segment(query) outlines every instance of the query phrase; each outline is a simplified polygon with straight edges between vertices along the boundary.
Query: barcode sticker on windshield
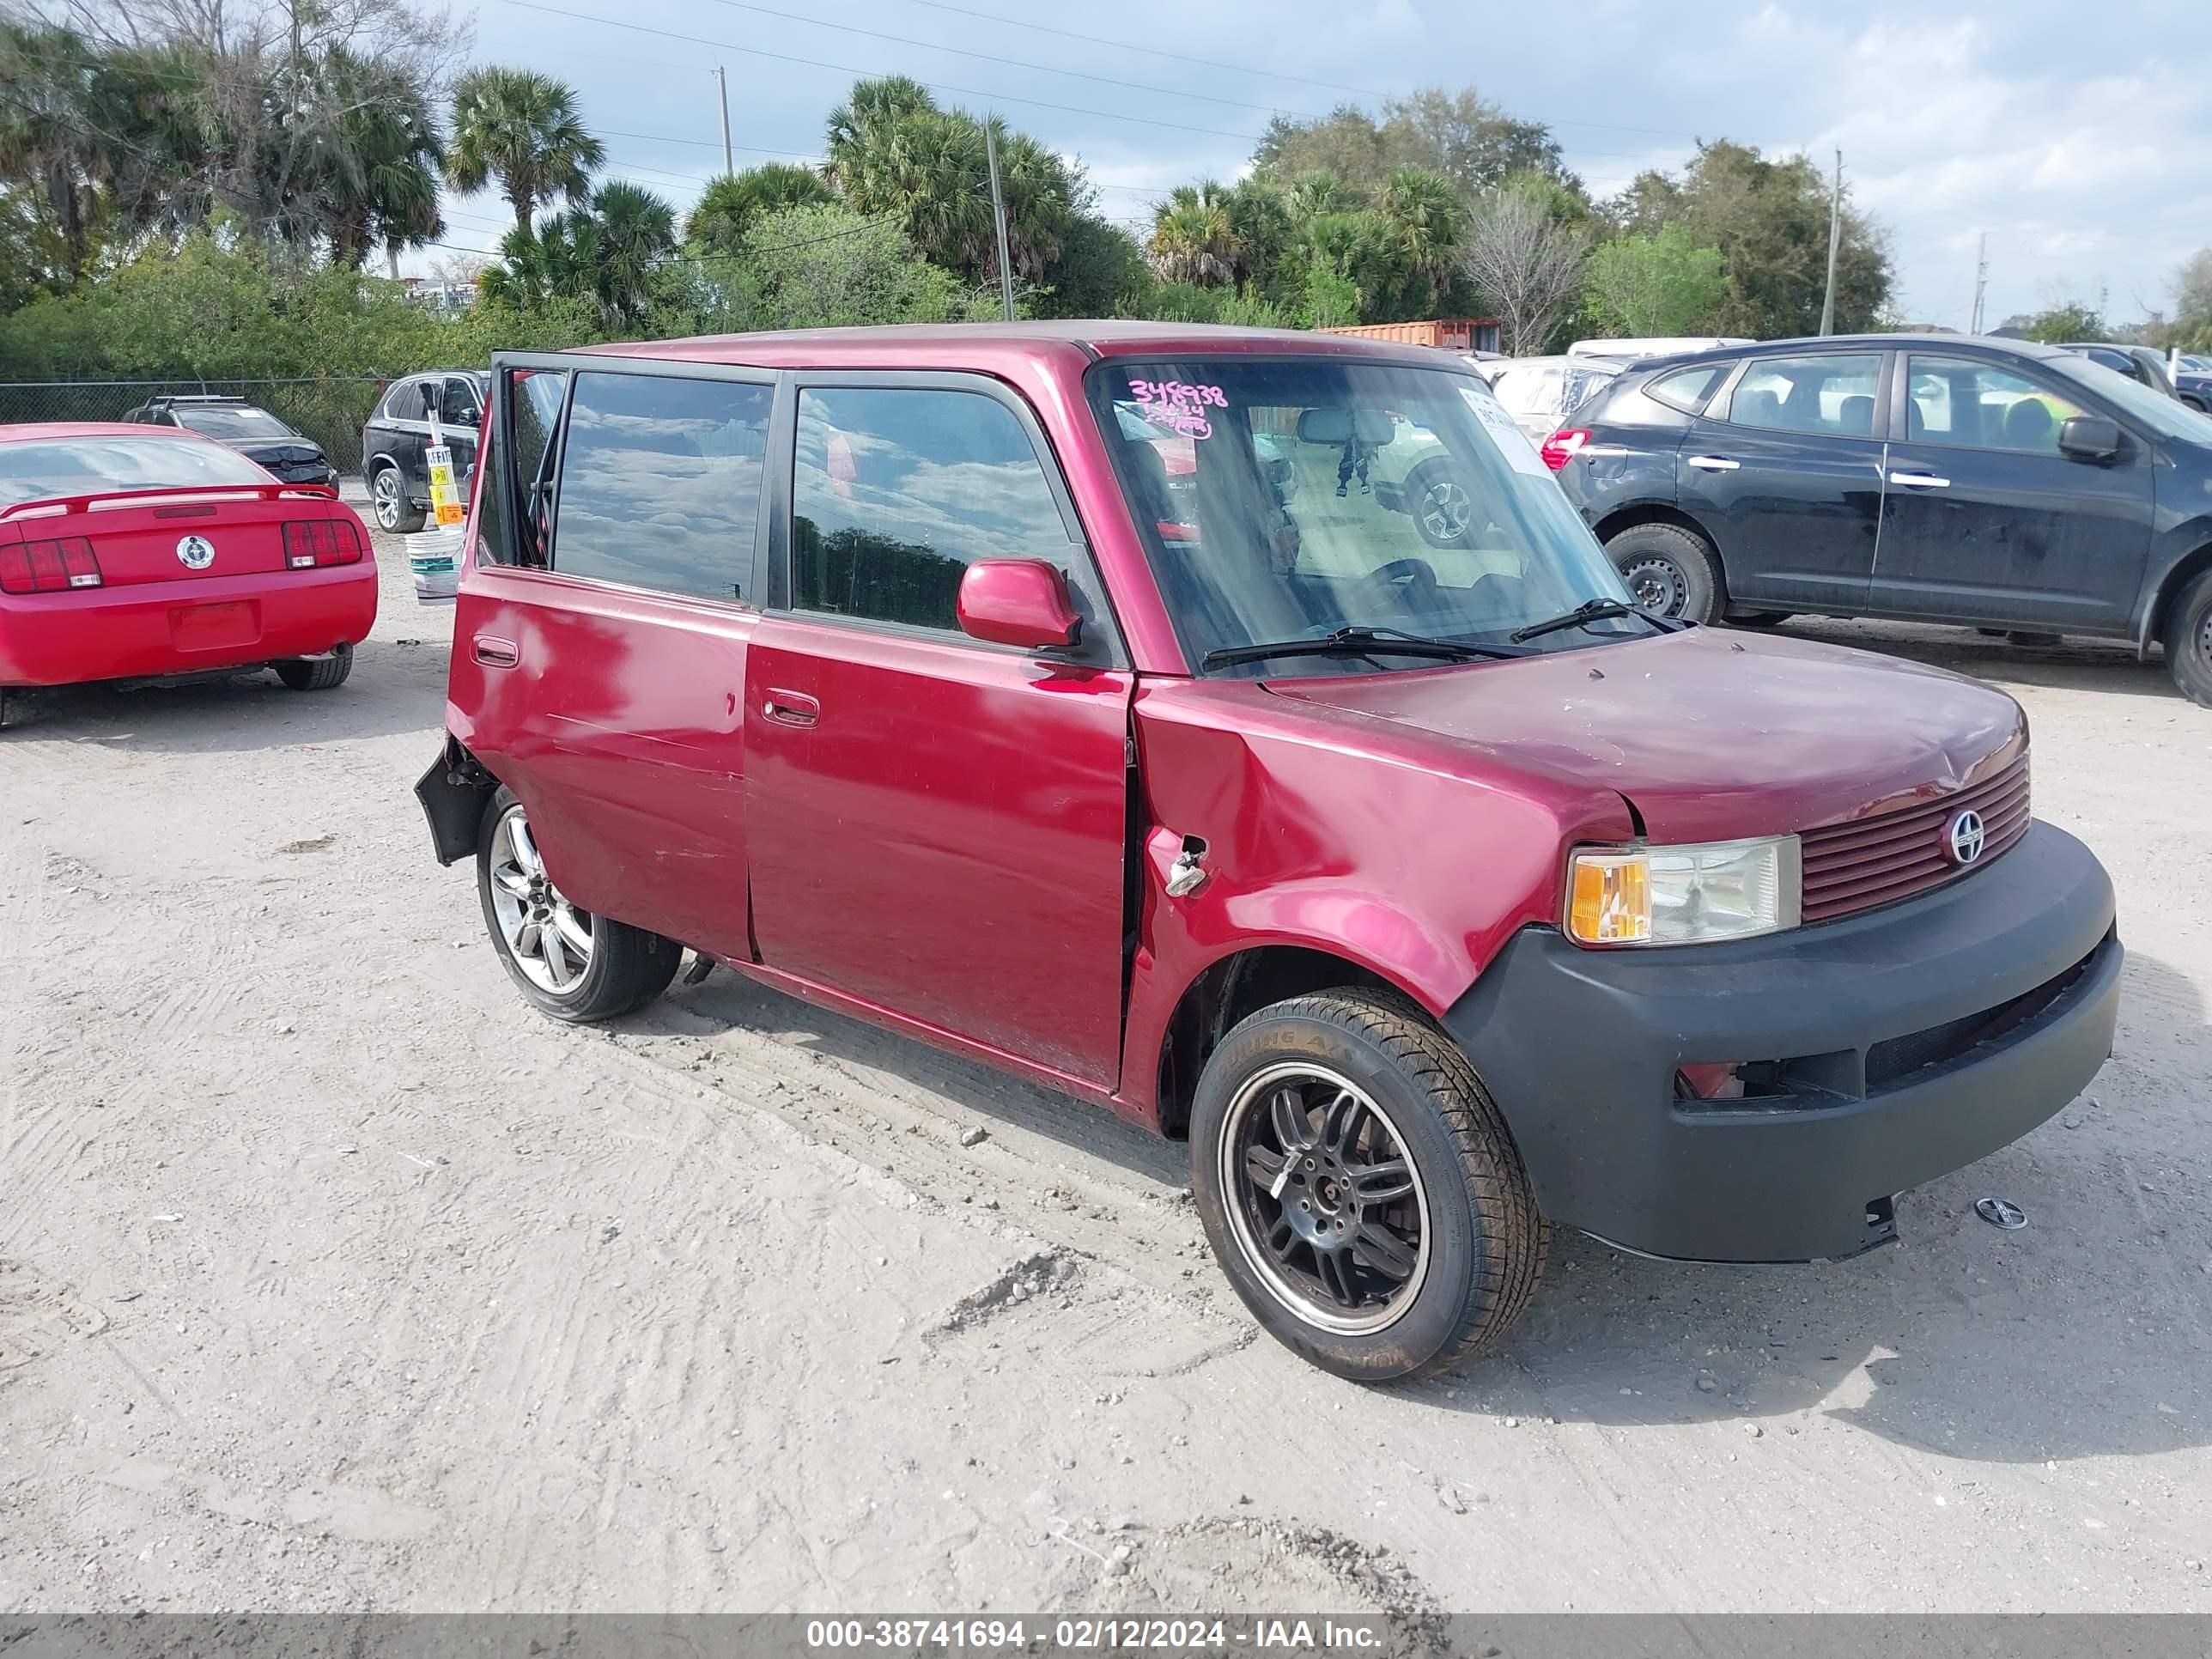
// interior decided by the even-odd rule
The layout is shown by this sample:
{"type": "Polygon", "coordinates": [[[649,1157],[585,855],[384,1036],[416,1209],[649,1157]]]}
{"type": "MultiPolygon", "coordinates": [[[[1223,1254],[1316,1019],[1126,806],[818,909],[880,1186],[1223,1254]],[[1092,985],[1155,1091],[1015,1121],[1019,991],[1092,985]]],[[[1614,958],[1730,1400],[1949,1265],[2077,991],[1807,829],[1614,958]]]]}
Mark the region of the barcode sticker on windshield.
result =
{"type": "Polygon", "coordinates": [[[1503,455],[1515,469],[1537,477],[1550,477],[1550,471],[1531,442],[1493,396],[1463,385],[1457,388],[1466,404],[1489,433],[1503,455]]]}

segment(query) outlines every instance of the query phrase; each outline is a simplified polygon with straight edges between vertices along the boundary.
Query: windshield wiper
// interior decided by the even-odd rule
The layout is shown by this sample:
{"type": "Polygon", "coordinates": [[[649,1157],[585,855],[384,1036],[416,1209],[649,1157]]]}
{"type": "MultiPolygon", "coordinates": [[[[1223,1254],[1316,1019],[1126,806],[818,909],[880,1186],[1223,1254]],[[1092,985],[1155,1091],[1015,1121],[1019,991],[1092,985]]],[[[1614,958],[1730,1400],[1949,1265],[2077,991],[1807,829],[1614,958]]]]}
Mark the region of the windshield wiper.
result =
{"type": "Polygon", "coordinates": [[[1658,632],[1674,632],[1685,624],[1658,617],[1636,605],[1615,600],[1591,599],[1569,611],[1516,629],[1509,637],[1516,642],[1524,642],[1543,635],[1601,620],[1632,617],[1649,623],[1658,632]]]}
{"type": "Polygon", "coordinates": [[[1459,662],[1514,658],[1525,654],[1505,648],[1424,636],[1392,629],[1355,625],[1342,627],[1324,636],[1217,648],[1206,653],[1200,663],[1205,671],[1277,657],[1300,655],[1399,655],[1459,662]]]}

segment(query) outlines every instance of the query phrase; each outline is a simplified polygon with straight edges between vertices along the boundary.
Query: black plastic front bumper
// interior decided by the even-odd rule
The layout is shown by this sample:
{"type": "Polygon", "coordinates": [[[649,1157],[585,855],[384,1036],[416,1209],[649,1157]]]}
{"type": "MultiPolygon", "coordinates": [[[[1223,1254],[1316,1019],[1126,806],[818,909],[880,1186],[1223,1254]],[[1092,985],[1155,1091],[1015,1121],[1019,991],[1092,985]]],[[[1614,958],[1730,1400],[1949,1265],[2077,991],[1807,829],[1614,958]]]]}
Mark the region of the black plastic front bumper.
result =
{"type": "Polygon", "coordinates": [[[2061,1109],[2091,1080],[2112,1048],[2122,963],[2110,879],[2088,849],[2061,830],[2042,823],[1993,864],[1922,897],[1863,915],[1735,944],[1640,950],[1583,951],[1548,928],[1522,932],[1445,1019],[1504,1112],[1544,1209],[1553,1220],[1646,1254],[1698,1261],[1777,1261],[1848,1256],[1893,1237],[1890,1198],[2008,1145],[2061,1109]],[[1686,1064],[1763,1062],[1771,1093],[1734,1101],[1678,1099],[1674,1075],[1686,1064]],[[1982,1016],[2010,1009],[2014,1023],[1978,1041],[1982,1016]]]}

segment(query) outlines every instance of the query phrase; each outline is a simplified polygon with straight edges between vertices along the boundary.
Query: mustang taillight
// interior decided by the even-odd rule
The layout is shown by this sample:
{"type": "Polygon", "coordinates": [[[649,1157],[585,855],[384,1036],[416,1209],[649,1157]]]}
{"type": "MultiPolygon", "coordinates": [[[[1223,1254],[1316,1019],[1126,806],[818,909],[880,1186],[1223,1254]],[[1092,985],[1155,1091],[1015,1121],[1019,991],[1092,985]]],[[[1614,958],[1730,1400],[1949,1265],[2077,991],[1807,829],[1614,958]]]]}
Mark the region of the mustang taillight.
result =
{"type": "Polygon", "coordinates": [[[343,518],[286,522],[282,528],[287,568],[298,569],[359,562],[363,555],[358,533],[353,524],[343,518]]]}
{"type": "Polygon", "coordinates": [[[91,544],[82,538],[29,543],[15,546],[0,546],[0,592],[20,594],[100,586],[103,578],[91,544]]]}

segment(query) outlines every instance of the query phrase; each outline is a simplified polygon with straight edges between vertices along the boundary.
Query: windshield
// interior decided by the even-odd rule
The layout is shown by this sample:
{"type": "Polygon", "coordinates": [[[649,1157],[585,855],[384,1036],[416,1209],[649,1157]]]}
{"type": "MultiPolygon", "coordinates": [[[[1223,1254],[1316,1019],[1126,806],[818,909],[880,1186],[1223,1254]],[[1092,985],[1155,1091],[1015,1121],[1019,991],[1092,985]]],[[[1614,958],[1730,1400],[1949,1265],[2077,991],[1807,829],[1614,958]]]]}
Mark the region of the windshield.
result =
{"type": "Polygon", "coordinates": [[[2079,383],[2135,421],[2152,429],[2159,436],[2212,446],[2212,418],[2170,396],[2082,356],[2073,355],[2045,361],[2042,366],[2079,383]]]}
{"type": "MultiPolygon", "coordinates": [[[[1088,376],[1095,410],[1177,634],[1194,666],[1212,651],[1275,641],[1323,638],[1343,628],[1384,629],[1525,652],[1567,649],[1646,632],[1632,620],[1607,619],[1514,643],[1513,632],[1595,599],[1628,602],[1620,580],[1538,455],[1479,378],[1468,372],[1315,357],[1268,360],[1240,357],[1098,364],[1088,376]]],[[[1380,646],[1372,653],[1225,665],[1219,672],[1248,676],[1372,672],[1420,665],[1380,646]]]]}
{"type": "Polygon", "coordinates": [[[173,412],[181,425],[218,440],[239,441],[295,438],[299,435],[294,429],[264,410],[249,406],[173,406],[173,412]]]}

